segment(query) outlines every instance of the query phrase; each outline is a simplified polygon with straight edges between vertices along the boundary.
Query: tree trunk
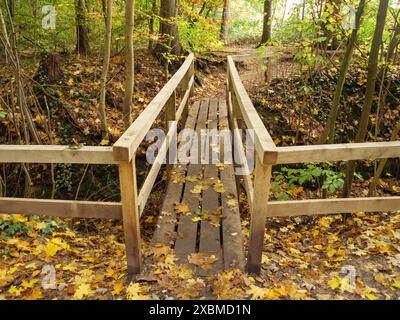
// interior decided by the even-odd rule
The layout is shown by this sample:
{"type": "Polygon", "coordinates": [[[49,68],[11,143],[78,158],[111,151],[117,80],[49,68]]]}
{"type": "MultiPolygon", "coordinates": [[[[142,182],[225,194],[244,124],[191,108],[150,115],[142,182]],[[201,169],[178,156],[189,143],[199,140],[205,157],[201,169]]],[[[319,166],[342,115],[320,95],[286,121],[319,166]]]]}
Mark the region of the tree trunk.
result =
{"type": "Polygon", "coordinates": [[[361,0],[357,11],[356,18],[356,25],[354,30],[353,30],[347,46],[346,52],[342,62],[341,68],[339,73],[339,77],[335,92],[334,98],[332,104],[327,124],[318,143],[319,144],[324,144],[329,136],[329,144],[333,143],[335,125],[337,118],[340,101],[340,99],[345,81],[346,76],[350,63],[355,44],[357,39],[357,35],[361,21],[361,19],[365,5],[366,0],[361,0]]]}
{"type": "Polygon", "coordinates": [[[85,0],[75,0],[76,22],[76,52],[83,55],[89,55],[91,51],[90,48],[89,38],[88,33],[89,31],[87,23],[86,14],[86,5],[85,0]]]}
{"type": "Polygon", "coordinates": [[[125,95],[124,99],[123,112],[123,117],[125,129],[128,129],[131,123],[131,114],[132,100],[134,84],[134,51],[133,47],[134,41],[133,37],[134,25],[134,10],[135,0],[126,0],[126,5],[125,14],[126,18],[125,31],[125,51],[126,59],[125,57],[126,70],[125,95]]]}
{"type": "Polygon", "coordinates": [[[260,46],[265,44],[269,41],[271,40],[271,33],[272,31],[271,26],[272,20],[271,22],[272,8],[272,0],[265,0],[264,5],[264,13],[263,28],[263,32],[261,41],[260,46]]]}
{"type": "Polygon", "coordinates": [[[204,1],[204,2],[198,14],[199,14],[200,17],[204,11],[205,10],[207,5],[207,1],[204,1]]]}
{"type": "MultiPolygon", "coordinates": [[[[365,98],[358,131],[354,142],[363,142],[367,134],[370,114],[373,101],[378,70],[378,63],[380,46],[382,39],[387,13],[389,0],[380,0],[377,17],[377,21],[368,62],[368,74],[366,88],[365,98]]],[[[354,173],[356,168],[356,161],[349,161],[346,170],[346,180],[343,192],[343,197],[349,197],[354,173]]]]}
{"type": "Polygon", "coordinates": [[[168,53],[178,56],[182,54],[182,48],[179,37],[178,27],[176,19],[178,10],[177,11],[178,0],[161,0],[160,9],[160,15],[161,19],[160,24],[160,33],[162,38],[160,43],[157,46],[155,51],[158,56],[164,59],[162,56],[168,53]]]}
{"type": "Polygon", "coordinates": [[[223,14],[222,16],[221,25],[220,38],[226,42],[228,37],[228,29],[229,11],[229,0],[224,0],[223,14]]]}
{"type": "MultiPolygon", "coordinates": [[[[388,160],[389,159],[380,159],[379,164],[375,174],[369,187],[369,192],[367,196],[372,197],[376,196],[376,187],[382,174],[388,160]]],[[[393,130],[391,138],[391,141],[395,141],[400,130],[400,123],[398,123],[396,127],[393,130]]]]}
{"type": "Polygon", "coordinates": [[[107,78],[108,74],[111,51],[112,27],[112,10],[113,0],[107,0],[107,4],[104,0],[103,4],[105,5],[105,42],[104,47],[103,68],[101,78],[101,83],[100,87],[101,93],[100,92],[99,111],[99,118],[100,116],[102,135],[103,139],[108,139],[108,129],[106,113],[105,109],[106,105],[106,94],[107,78]]]}
{"type": "MultiPolygon", "coordinates": [[[[326,37],[325,46],[326,49],[336,50],[339,46],[339,41],[337,36],[334,31],[331,30],[327,28],[327,24],[330,24],[334,22],[338,17],[339,16],[342,2],[342,0],[327,0],[326,4],[328,4],[333,8],[332,12],[329,11],[327,16],[329,20],[332,20],[330,22],[326,22],[323,27],[323,30],[326,37]]],[[[335,23],[335,30],[337,30],[339,26],[335,23]]],[[[327,8],[327,6],[324,7],[327,8]]]]}
{"type": "Polygon", "coordinates": [[[152,12],[149,21],[149,36],[150,36],[148,49],[151,51],[153,50],[153,41],[152,37],[154,34],[154,27],[155,17],[157,14],[157,0],[152,0],[152,12]]]}

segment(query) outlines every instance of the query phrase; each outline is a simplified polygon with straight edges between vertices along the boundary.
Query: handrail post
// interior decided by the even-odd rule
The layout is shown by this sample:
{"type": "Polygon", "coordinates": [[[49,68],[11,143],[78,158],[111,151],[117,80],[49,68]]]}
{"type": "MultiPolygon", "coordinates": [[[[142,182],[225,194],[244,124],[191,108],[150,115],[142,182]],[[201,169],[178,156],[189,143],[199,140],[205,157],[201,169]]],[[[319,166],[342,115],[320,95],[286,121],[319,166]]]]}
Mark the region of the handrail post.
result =
{"type": "Polygon", "coordinates": [[[165,125],[167,130],[169,129],[169,125],[170,121],[176,121],[176,111],[177,113],[176,106],[176,91],[174,91],[170,97],[165,105],[165,125]]]}
{"type": "Polygon", "coordinates": [[[120,187],[123,221],[125,240],[127,265],[128,265],[128,274],[139,274],[141,271],[141,246],[140,223],[140,217],[138,203],[138,195],[136,175],[136,156],[134,155],[131,161],[120,161],[119,164],[120,187]]]}
{"type": "Polygon", "coordinates": [[[247,267],[247,272],[258,274],[260,273],[265,230],[266,220],[268,212],[268,200],[270,191],[271,179],[272,165],[266,165],[262,163],[256,154],[255,159],[254,188],[253,207],[251,211],[250,234],[247,267]]]}
{"type": "MultiPolygon", "coordinates": [[[[176,91],[174,91],[171,96],[168,100],[165,106],[165,127],[166,133],[168,133],[171,127],[172,123],[173,122],[177,120],[176,96],[176,91]]],[[[169,149],[173,148],[173,149],[172,153],[170,150],[169,154],[174,156],[174,158],[172,158],[167,156],[168,159],[167,163],[170,165],[176,162],[177,146],[177,138],[175,134],[174,133],[171,137],[167,137],[165,138],[172,140],[167,142],[170,147],[169,148],[169,149]]]]}
{"type": "MultiPolygon", "coordinates": [[[[188,76],[188,82],[187,86],[189,90],[189,84],[190,80],[194,75],[195,77],[195,59],[194,56],[190,66],[187,74],[188,76]]],[[[192,96],[194,92],[194,83],[193,85],[190,92],[190,96],[192,96]]]]}

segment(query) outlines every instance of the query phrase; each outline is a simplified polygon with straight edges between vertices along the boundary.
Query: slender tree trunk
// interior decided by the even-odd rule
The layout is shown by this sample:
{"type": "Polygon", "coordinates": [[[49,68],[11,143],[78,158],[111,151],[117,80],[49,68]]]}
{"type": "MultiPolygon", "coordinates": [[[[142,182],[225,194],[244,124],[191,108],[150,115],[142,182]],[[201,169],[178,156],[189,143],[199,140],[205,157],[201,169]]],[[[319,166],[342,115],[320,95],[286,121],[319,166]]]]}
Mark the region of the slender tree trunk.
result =
{"type": "Polygon", "coordinates": [[[224,4],[222,17],[221,24],[220,38],[226,42],[228,37],[228,29],[229,11],[229,0],[224,0],[224,4]]]}
{"type": "Polygon", "coordinates": [[[101,127],[103,139],[108,139],[108,131],[107,118],[105,109],[106,105],[106,96],[107,78],[109,69],[109,65],[111,53],[112,26],[112,10],[113,0],[104,0],[103,4],[105,5],[105,42],[104,47],[103,68],[101,78],[101,89],[99,105],[99,114],[101,123],[101,127]]]}
{"type": "Polygon", "coordinates": [[[272,0],[265,0],[264,5],[264,13],[263,28],[263,32],[260,45],[265,45],[271,38],[271,34],[272,30],[271,26],[272,22],[271,20],[272,16],[272,0]]]}
{"type": "Polygon", "coordinates": [[[126,71],[125,94],[124,100],[123,111],[123,117],[125,129],[128,129],[131,123],[131,114],[132,100],[134,84],[134,47],[133,49],[134,41],[133,37],[134,27],[134,10],[135,0],[126,0],[126,5],[125,14],[126,18],[125,31],[125,51],[126,59],[125,57],[126,71]]]}
{"type": "Polygon", "coordinates": [[[343,59],[339,75],[338,84],[337,82],[335,93],[327,123],[325,128],[318,143],[319,144],[325,143],[329,135],[329,144],[333,143],[334,137],[334,131],[337,118],[340,101],[347,72],[351,61],[352,55],[355,45],[363,11],[365,4],[366,0],[361,0],[356,14],[356,24],[355,28],[352,32],[347,47],[345,55],[343,59]]]}
{"type": "Polygon", "coordinates": [[[281,19],[281,24],[284,22],[286,14],[287,6],[287,0],[285,0],[283,8],[283,13],[281,19]]]}
{"type": "MultiPolygon", "coordinates": [[[[388,160],[389,159],[380,159],[379,164],[375,174],[369,187],[369,192],[367,196],[372,197],[376,195],[376,187],[382,174],[388,160]]],[[[400,128],[400,123],[398,123],[396,127],[393,130],[391,138],[391,141],[395,141],[397,138],[400,128]]]]}
{"type": "Polygon", "coordinates": [[[75,0],[76,22],[76,52],[83,55],[89,55],[91,51],[90,46],[88,32],[89,32],[87,23],[86,12],[86,5],[85,0],[75,0]]]}
{"type": "Polygon", "coordinates": [[[206,8],[207,4],[207,1],[204,1],[204,2],[198,14],[200,15],[198,16],[201,16],[206,8]]]}
{"type": "Polygon", "coordinates": [[[150,36],[148,49],[151,51],[153,50],[153,45],[154,43],[152,37],[153,37],[155,32],[154,27],[155,17],[157,14],[157,0],[152,0],[152,11],[151,16],[149,20],[149,34],[150,36]]]}
{"type": "MultiPolygon", "coordinates": [[[[380,0],[376,22],[377,21],[368,62],[368,74],[366,88],[365,98],[358,131],[354,142],[363,142],[367,134],[370,114],[373,101],[378,70],[378,63],[380,46],[382,39],[387,13],[389,0],[380,0]]],[[[356,168],[356,161],[349,161],[346,170],[346,179],[343,194],[344,197],[349,197],[351,190],[351,185],[353,180],[353,176],[356,168]]]]}

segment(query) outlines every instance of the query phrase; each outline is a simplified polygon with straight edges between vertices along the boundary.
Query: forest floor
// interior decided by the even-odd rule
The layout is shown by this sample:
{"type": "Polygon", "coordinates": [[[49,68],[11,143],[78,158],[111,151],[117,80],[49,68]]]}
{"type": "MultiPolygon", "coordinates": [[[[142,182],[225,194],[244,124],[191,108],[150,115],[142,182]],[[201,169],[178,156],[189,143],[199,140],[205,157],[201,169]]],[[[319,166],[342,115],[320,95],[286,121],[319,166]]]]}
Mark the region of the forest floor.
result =
{"type": "MultiPolygon", "coordinates": [[[[166,180],[171,176],[165,173],[151,196],[150,203],[142,219],[143,253],[148,263],[143,274],[133,280],[127,277],[122,226],[120,222],[73,219],[54,219],[4,214],[0,216],[0,299],[201,299],[205,297],[221,299],[400,299],[400,216],[393,213],[371,214],[356,212],[343,219],[342,215],[280,219],[269,219],[260,276],[254,277],[236,270],[229,270],[207,277],[199,277],[194,274],[190,264],[177,264],[173,250],[166,246],[149,247],[153,231],[157,226],[157,215],[162,200],[166,180]]],[[[67,111],[70,124],[67,133],[55,130],[54,135],[62,143],[70,143],[64,139],[72,137],[78,142],[96,145],[101,143],[99,124],[96,120],[96,89],[100,68],[95,57],[72,63],[66,63],[64,80],[55,91],[68,108],[55,109],[52,119],[54,129],[65,125],[61,120],[67,111]]],[[[266,88],[259,82],[246,84],[258,110],[279,144],[293,144],[293,136],[297,130],[290,109],[284,107],[282,97],[274,92],[286,92],[286,96],[298,94],[296,83],[276,82],[274,87],[266,88]],[[273,106],[265,107],[269,101],[274,101],[273,106]],[[271,125],[271,118],[278,118],[271,125]]],[[[163,68],[145,53],[139,53],[136,57],[141,69],[136,78],[135,114],[139,114],[165,82],[163,68]]],[[[210,58],[215,61],[199,70],[202,86],[195,89],[195,98],[222,96],[225,90],[224,53],[210,58]]],[[[108,112],[114,132],[110,144],[121,134],[122,128],[120,107],[122,98],[121,59],[115,56],[112,64],[108,112]]],[[[293,199],[320,197],[318,192],[306,185],[292,189],[283,185],[279,190],[273,190],[273,198],[279,198],[282,193],[293,199]]],[[[386,177],[378,188],[383,195],[400,194],[398,182],[394,178],[386,177]]],[[[246,252],[249,233],[249,218],[245,195],[240,198],[242,213],[242,226],[246,252]]],[[[301,122],[302,131],[298,138],[300,143],[311,143],[318,133],[305,133],[311,120],[301,122]]],[[[107,193],[99,193],[98,198],[118,199],[109,194],[118,192],[118,181],[112,182],[107,193]]],[[[356,180],[355,194],[365,194],[368,181],[356,180]]],[[[195,262],[198,267],[206,269],[213,263],[205,256],[195,262]]],[[[254,52],[254,50],[229,48],[230,52],[254,52]]],[[[7,91],[5,81],[0,83],[0,95],[7,91]]],[[[316,116],[312,109],[319,106],[313,104],[305,114],[316,116]]],[[[75,192],[65,192],[67,198],[75,196],[75,192]]],[[[79,174],[72,184],[81,179],[79,174]]],[[[143,168],[141,175],[145,175],[147,169],[143,168]]],[[[317,123],[311,127],[317,129],[317,123]]],[[[87,188],[94,188],[88,183],[87,188]]]]}

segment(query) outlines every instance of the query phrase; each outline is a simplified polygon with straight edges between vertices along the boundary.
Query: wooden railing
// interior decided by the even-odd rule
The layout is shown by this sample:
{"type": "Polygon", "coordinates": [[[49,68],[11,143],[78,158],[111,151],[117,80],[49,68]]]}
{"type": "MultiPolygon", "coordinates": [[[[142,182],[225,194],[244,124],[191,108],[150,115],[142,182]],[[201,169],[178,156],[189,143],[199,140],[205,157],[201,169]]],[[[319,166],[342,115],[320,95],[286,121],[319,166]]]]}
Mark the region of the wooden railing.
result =
{"type": "Polygon", "coordinates": [[[194,85],[194,57],[191,53],[181,67],[113,147],[90,147],[72,148],[68,146],[42,145],[0,145],[0,163],[76,164],[119,165],[119,170],[121,193],[121,203],[78,201],[31,199],[11,198],[0,198],[0,213],[67,217],[118,219],[123,219],[128,269],[128,273],[139,273],[141,269],[140,234],[139,220],[155,182],[157,176],[161,168],[162,158],[168,150],[178,122],[187,108],[194,85]],[[144,139],[152,125],[165,106],[165,120],[167,124],[173,121],[155,162],[148,175],[139,194],[136,179],[135,153],[140,144],[144,139]],[[180,105],[176,110],[176,95],[177,89],[184,92],[180,105]]]}
{"type": "MultiPolygon", "coordinates": [[[[368,212],[391,211],[400,210],[400,196],[336,199],[325,199],[290,201],[269,201],[272,166],[282,164],[355,160],[370,160],[400,157],[400,141],[371,143],[358,143],[284,147],[276,147],[269,134],[258,115],[243,85],[235,65],[233,57],[228,57],[228,75],[227,96],[230,121],[233,129],[241,128],[240,123],[244,122],[247,128],[254,130],[255,154],[254,180],[249,172],[243,178],[251,213],[250,236],[248,250],[247,271],[253,273],[259,273],[263,248],[266,219],[270,217],[286,217],[304,215],[333,214],[360,211],[368,212]]],[[[244,169],[248,169],[240,134],[234,144],[235,152],[238,156],[238,163],[243,164],[244,169]]]]}
{"type": "Polygon", "coordinates": [[[125,235],[126,253],[129,273],[139,273],[141,269],[140,231],[139,220],[159,172],[161,168],[162,160],[169,148],[175,134],[177,124],[188,105],[190,96],[192,94],[194,86],[194,55],[190,54],[181,67],[130,127],[114,145],[113,149],[114,155],[114,160],[119,162],[122,212],[125,235]],[[165,124],[168,129],[168,132],[151,169],[139,193],[137,188],[135,159],[137,149],[144,139],[163,108],[165,108],[165,124]],[[179,88],[186,91],[178,108],[176,105],[176,92],[179,88]]]}

